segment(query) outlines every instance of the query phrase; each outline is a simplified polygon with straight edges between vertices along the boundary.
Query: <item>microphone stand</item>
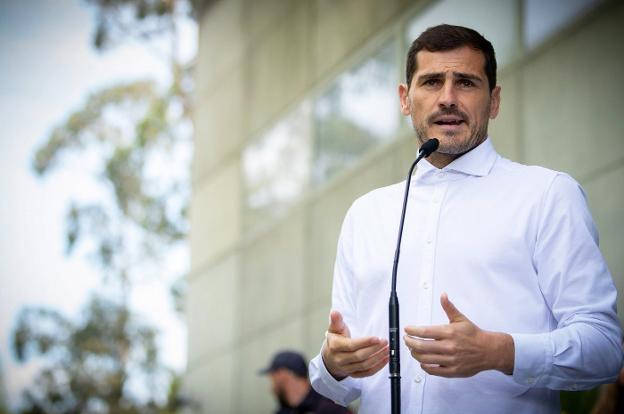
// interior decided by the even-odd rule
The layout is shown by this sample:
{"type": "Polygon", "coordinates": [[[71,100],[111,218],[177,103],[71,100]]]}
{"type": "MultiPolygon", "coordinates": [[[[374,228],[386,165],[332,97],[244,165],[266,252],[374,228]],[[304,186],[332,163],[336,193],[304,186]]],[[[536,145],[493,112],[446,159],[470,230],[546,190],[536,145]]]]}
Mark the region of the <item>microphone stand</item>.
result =
{"type": "Polygon", "coordinates": [[[407,175],[405,192],[398,233],[398,237],[393,264],[392,275],[392,284],[389,302],[389,364],[391,388],[391,414],[400,414],[401,409],[400,358],[399,327],[399,303],[396,290],[397,272],[400,252],[400,248],[411,178],[414,169],[419,161],[423,158],[427,157],[438,148],[439,142],[435,137],[422,144],[417,157],[411,166],[407,175]]]}

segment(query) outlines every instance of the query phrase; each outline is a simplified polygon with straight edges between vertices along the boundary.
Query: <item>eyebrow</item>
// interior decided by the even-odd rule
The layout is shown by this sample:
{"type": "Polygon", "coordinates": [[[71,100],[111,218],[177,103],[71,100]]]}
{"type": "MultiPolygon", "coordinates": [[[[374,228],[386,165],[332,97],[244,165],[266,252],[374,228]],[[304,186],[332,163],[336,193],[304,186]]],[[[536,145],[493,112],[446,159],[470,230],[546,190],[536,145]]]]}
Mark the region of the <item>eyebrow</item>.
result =
{"type": "MultiPolygon", "coordinates": [[[[471,80],[477,82],[483,82],[482,78],[476,75],[462,72],[452,72],[454,77],[460,79],[466,79],[471,80]]],[[[439,79],[445,77],[445,72],[438,72],[436,73],[432,73],[420,75],[417,79],[419,84],[420,83],[427,80],[435,79],[439,79]]]]}
{"type": "Polygon", "coordinates": [[[471,80],[477,82],[482,82],[482,78],[476,75],[467,73],[457,72],[453,72],[454,77],[461,79],[466,79],[471,80]]]}

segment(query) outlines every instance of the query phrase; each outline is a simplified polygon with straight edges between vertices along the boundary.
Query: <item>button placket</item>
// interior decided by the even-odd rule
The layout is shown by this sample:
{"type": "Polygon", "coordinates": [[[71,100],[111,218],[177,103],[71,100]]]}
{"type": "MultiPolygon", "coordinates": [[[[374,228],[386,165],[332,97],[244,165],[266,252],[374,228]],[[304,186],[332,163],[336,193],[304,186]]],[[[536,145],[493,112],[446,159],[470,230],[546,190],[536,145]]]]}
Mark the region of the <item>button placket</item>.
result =
{"type": "MultiPolygon", "coordinates": [[[[417,296],[418,322],[421,326],[431,325],[431,321],[433,298],[433,281],[435,266],[435,249],[437,238],[438,223],[443,199],[448,183],[443,181],[435,184],[432,189],[426,216],[425,233],[425,243],[422,247],[423,251],[419,287],[417,296]]],[[[424,385],[426,381],[426,375],[417,364],[417,366],[413,381],[413,385],[416,390],[418,401],[423,401],[424,393],[424,385]]],[[[423,405],[419,403],[417,412],[420,412],[423,405]]],[[[444,177],[445,173],[438,173],[439,178],[444,177]]]]}
{"type": "Polygon", "coordinates": [[[420,285],[418,301],[418,312],[422,325],[427,325],[431,323],[431,313],[433,300],[432,296],[433,292],[432,286],[434,273],[435,250],[435,246],[437,238],[437,231],[442,201],[448,184],[444,181],[435,185],[431,194],[431,200],[429,205],[425,228],[426,236],[425,238],[426,242],[423,248],[421,272],[420,273],[420,285]]]}
{"type": "MultiPolygon", "coordinates": [[[[442,202],[448,183],[438,179],[424,194],[428,195],[423,200],[426,213],[422,223],[423,239],[424,244],[420,245],[421,253],[420,257],[421,259],[418,283],[415,285],[416,289],[415,295],[417,315],[416,320],[416,324],[423,326],[431,325],[431,319],[433,299],[433,285],[435,253],[435,247],[437,239],[437,234],[438,224],[442,202]]],[[[413,369],[412,386],[411,388],[413,393],[410,399],[422,402],[424,395],[423,394],[427,377],[426,373],[421,368],[417,362],[413,369]]],[[[422,408],[422,404],[417,404],[415,412],[421,413],[422,408]]],[[[444,177],[438,174],[438,178],[444,177]]]]}

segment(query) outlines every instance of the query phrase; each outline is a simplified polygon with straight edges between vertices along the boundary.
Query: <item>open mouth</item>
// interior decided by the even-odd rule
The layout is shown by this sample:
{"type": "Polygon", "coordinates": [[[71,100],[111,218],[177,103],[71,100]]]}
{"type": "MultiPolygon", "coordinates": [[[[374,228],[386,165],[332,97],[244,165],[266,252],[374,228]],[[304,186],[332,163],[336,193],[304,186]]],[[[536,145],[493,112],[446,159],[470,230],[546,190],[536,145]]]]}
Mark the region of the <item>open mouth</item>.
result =
{"type": "Polygon", "coordinates": [[[443,118],[435,121],[434,120],[434,124],[444,126],[456,126],[466,122],[463,119],[459,118],[443,118]]]}

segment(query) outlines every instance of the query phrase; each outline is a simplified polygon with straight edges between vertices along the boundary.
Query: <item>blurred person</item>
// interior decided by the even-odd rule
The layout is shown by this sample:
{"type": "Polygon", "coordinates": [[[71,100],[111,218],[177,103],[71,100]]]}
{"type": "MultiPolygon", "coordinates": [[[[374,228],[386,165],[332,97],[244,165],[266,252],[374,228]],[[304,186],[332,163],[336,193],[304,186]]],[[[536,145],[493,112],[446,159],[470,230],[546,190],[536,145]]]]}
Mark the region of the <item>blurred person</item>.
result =
{"type": "Polygon", "coordinates": [[[293,351],[282,351],[275,354],[269,366],[261,370],[260,374],[269,376],[273,393],[279,404],[276,414],[348,414],[350,411],[317,393],[311,386],[308,377],[307,363],[301,354],[293,351]]]}
{"type": "MultiPolygon", "coordinates": [[[[405,334],[401,349],[401,405],[405,413],[560,413],[559,390],[588,389],[615,379],[622,365],[621,330],[616,313],[616,288],[598,246],[598,236],[580,185],[568,175],[544,168],[517,164],[497,154],[488,135],[488,121],[498,115],[502,87],[496,85],[496,60],[492,44],[473,29],[443,24],[426,30],[412,44],[407,56],[406,83],[398,85],[401,112],[410,118],[420,145],[435,136],[441,142],[437,151],[421,161],[411,184],[398,272],[401,328],[405,334]]],[[[405,182],[375,190],[357,199],[347,212],[338,242],[329,326],[320,353],[310,363],[310,377],[315,390],[344,406],[360,398],[360,414],[390,413],[390,382],[388,378],[388,302],[392,266],[405,182]]]]}
{"type": "Polygon", "coordinates": [[[622,368],[616,382],[608,384],[602,385],[599,390],[598,398],[591,412],[593,414],[619,414],[624,413],[624,368],[622,368]]]}

